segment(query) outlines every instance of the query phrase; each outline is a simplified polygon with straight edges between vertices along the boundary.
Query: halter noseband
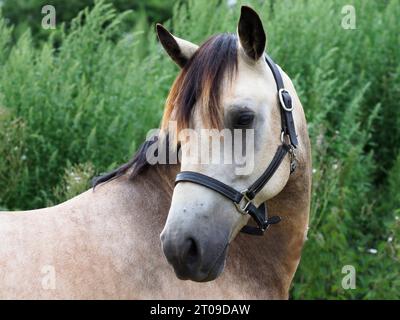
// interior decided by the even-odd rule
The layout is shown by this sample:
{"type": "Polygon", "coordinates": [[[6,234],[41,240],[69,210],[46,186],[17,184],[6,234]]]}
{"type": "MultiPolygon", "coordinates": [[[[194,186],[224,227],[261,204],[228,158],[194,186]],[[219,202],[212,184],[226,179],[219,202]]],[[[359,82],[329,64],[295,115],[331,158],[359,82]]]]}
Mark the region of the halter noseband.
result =
{"type": "Polygon", "coordinates": [[[232,201],[239,212],[244,215],[249,214],[255,221],[258,227],[253,227],[248,225],[243,227],[241,232],[254,235],[263,235],[265,231],[269,226],[280,222],[281,218],[277,216],[268,217],[266,204],[264,203],[257,208],[252,201],[268,182],[277,170],[285,157],[289,153],[291,162],[290,165],[290,173],[293,173],[296,167],[295,149],[297,148],[298,144],[297,136],[292,112],[293,108],[292,100],[289,92],[285,89],[281,74],[277,66],[269,56],[265,54],[265,59],[273,74],[276,83],[280,105],[281,117],[281,144],[278,148],[270,164],[261,176],[248,188],[244,191],[240,192],[230,186],[225,184],[220,181],[197,172],[185,171],[181,172],[176,176],[175,185],[181,182],[189,182],[198,184],[217,192],[232,201]]]}

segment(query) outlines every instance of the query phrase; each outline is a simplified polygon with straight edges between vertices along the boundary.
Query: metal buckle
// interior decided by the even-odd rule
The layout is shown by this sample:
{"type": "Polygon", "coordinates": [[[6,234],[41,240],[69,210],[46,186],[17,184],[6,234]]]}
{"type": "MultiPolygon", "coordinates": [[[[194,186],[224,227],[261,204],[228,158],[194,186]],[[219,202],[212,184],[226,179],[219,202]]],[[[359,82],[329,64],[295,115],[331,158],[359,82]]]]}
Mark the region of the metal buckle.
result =
{"type": "Polygon", "coordinates": [[[290,146],[289,154],[290,162],[290,174],[294,173],[297,167],[297,157],[295,149],[294,150],[293,146],[290,146]]]}
{"type": "Polygon", "coordinates": [[[294,108],[293,102],[291,108],[288,108],[285,104],[283,97],[283,93],[287,93],[290,97],[290,93],[285,89],[283,88],[279,90],[278,93],[280,103],[283,109],[288,112],[292,112],[294,108]]]}
{"type": "Polygon", "coordinates": [[[288,154],[289,152],[290,166],[290,174],[292,174],[295,170],[297,166],[297,157],[295,149],[291,143],[290,138],[290,136],[283,131],[282,130],[280,139],[282,144],[286,144],[289,148],[288,154]]]}
{"type": "Polygon", "coordinates": [[[281,132],[281,136],[280,139],[282,144],[287,144],[285,145],[291,146],[290,136],[287,134],[282,130],[281,132]],[[285,139],[286,137],[286,141],[285,139]]]}
{"type": "Polygon", "coordinates": [[[234,204],[236,208],[240,213],[244,215],[248,214],[248,208],[251,203],[251,199],[248,198],[247,194],[248,190],[247,189],[241,192],[241,193],[243,196],[240,202],[238,203],[235,202],[234,204]]]}

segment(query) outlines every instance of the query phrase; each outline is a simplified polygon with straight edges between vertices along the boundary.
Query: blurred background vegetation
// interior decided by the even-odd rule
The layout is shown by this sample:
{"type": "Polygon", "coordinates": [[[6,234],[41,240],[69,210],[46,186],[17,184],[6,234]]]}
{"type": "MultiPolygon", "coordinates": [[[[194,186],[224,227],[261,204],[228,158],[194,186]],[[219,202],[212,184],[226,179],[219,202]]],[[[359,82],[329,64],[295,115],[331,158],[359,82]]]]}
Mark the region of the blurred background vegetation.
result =
{"type": "Polygon", "coordinates": [[[16,210],[37,208],[59,203],[87,189],[92,175],[112,169],[129,158],[143,140],[148,129],[158,126],[162,113],[164,100],[178,70],[166,56],[156,41],[154,22],[162,22],[179,36],[200,43],[213,34],[220,32],[235,32],[241,4],[250,4],[261,14],[268,34],[268,52],[293,79],[306,111],[313,148],[313,195],[310,228],[302,260],[291,290],[291,298],[346,299],[400,298],[399,260],[400,256],[400,154],[399,150],[400,134],[400,0],[373,1],[349,0],[279,0],[228,1],[208,0],[168,1],[156,0],[99,2],[96,6],[89,0],[53,1],[57,14],[57,27],[54,31],[41,29],[41,8],[48,1],[34,0],[0,0],[2,12],[0,22],[0,209],[16,210]],[[349,4],[356,6],[357,27],[354,31],[341,28],[342,7],[349,4]],[[343,265],[353,265],[357,272],[356,290],[344,290],[341,285],[343,265]]]}
{"type": "MultiPolygon", "coordinates": [[[[69,28],[71,20],[77,16],[80,12],[86,8],[93,8],[95,0],[55,0],[51,1],[43,0],[3,0],[2,11],[6,21],[15,26],[14,31],[14,37],[17,38],[29,28],[37,41],[46,39],[49,33],[47,30],[43,29],[41,25],[38,21],[41,21],[44,15],[40,12],[42,7],[49,4],[56,8],[57,16],[57,23],[65,23],[69,28]]],[[[109,1],[117,11],[122,12],[132,10],[124,19],[124,25],[119,30],[129,32],[134,25],[143,23],[145,21],[149,23],[164,21],[171,17],[174,0],[165,1],[159,0],[115,0],[109,1]]]]}

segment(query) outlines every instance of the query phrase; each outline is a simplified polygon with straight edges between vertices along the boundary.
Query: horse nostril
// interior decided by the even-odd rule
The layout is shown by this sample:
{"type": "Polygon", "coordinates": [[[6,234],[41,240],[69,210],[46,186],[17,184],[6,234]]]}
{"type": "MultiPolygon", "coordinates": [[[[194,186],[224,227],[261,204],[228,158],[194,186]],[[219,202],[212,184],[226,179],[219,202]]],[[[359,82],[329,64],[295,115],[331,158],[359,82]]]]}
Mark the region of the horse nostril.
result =
{"type": "Polygon", "coordinates": [[[188,238],[185,242],[185,247],[183,253],[183,259],[186,264],[191,265],[195,264],[198,262],[199,254],[198,246],[196,242],[193,238],[188,238]]]}

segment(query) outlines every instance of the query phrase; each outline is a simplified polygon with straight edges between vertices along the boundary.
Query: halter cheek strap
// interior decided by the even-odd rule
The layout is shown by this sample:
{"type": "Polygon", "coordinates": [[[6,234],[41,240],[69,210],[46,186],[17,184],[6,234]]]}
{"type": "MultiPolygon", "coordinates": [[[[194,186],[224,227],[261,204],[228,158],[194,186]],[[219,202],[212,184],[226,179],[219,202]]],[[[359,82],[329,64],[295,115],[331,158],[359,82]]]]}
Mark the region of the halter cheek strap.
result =
{"type": "Polygon", "coordinates": [[[280,71],[278,67],[268,55],[265,55],[265,59],[273,74],[275,81],[278,93],[278,97],[280,104],[282,132],[289,137],[290,141],[290,145],[296,149],[298,145],[298,141],[292,112],[294,108],[292,103],[292,99],[290,93],[285,89],[282,77],[280,71]]]}
{"type": "Polygon", "coordinates": [[[238,211],[242,214],[251,216],[256,223],[257,227],[248,226],[243,227],[241,232],[254,235],[263,235],[265,231],[269,226],[280,222],[281,218],[278,216],[268,217],[267,207],[265,202],[257,208],[253,202],[256,196],[264,187],[269,181],[278,169],[286,155],[289,153],[291,162],[290,167],[290,173],[293,173],[296,167],[295,149],[297,148],[298,142],[292,113],[293,109],[292,100],[289,92],[285,90],[281,74],[277,66],[270,57],[266,55],[266,61],[270,68],[274,76],[278,92],[278,99],[280,103],[281,119],[282,130],[281,133],[281,144],[278,148],[274,156],[269,165],[262,175],[248,188],[241,192],[222,182],[213,178],[197,172],[185,171],[178,174],[175,181],[175,185],[181,182],[189,182],[201,185],[222,195],[232,201],[238,211]]]}

